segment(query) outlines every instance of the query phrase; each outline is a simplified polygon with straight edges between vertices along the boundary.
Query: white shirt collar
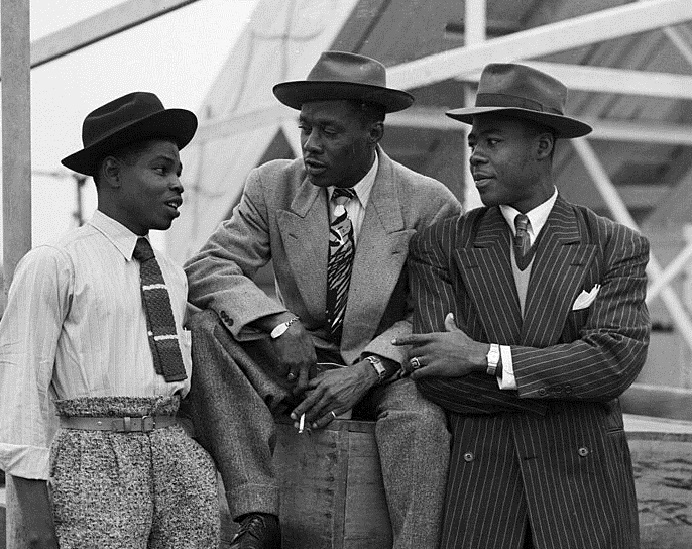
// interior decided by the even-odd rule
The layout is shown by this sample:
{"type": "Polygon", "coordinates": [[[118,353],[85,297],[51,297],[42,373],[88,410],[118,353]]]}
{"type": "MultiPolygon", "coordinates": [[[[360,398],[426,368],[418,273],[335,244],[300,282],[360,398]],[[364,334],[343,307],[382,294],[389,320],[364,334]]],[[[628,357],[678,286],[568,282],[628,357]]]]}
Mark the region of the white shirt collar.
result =
{"type": "MultiPolygon", "coordinates": [[[[369,171],[357,184],[352,187],[356,194],[356,196],[361,204],[362,208],[366,208],[368,203],[370,194],[375,181],[379,165],[378,154],[376,152],[374,161],[369,171]]],[[[330,201],[334,190],[334,186],[328,188],[328,198],[330,201]]]]}
{"type": "Polygon", "coordinates": [[[136,242],[139,236],[134,233],[117,221],[97,209],[88,223],[104,235],[122,254],[127,261],[132,260],[132,256],[136,242]]]}
{"type": "MultiPolygon", "coordinates": [[[[530,226],[528,230],[532,243],[544,226],[557,199],[558,195],[557,187],[555,188],[552,197],[543,203],[526,213],[529,219],[530,226]]],[[[511,230],[513,235],[515,234],[514,219],[520,212],[511,206],[505,205],[500,205],[501,212],[511,230]]]]}

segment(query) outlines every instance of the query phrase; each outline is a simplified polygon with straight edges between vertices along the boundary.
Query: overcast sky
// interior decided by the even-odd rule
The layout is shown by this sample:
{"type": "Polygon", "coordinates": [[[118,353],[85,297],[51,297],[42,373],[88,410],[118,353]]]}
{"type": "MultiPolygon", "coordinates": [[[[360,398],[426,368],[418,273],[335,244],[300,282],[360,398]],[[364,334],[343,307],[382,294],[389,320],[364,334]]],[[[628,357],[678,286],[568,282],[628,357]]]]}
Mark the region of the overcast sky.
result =
{"type": "MultiPolygon", "coordinates": [[[[93,109],[117,97],[133,91],[149,91],[158,95],[165,107],[177,107],[197,111],[254,7],[256,0],[200,0],[192,4],[42,66],[31,71],[32,169],[34,173],[32,185],[32,237],[34,245],[49,241],[75,224],[76,197],[75,182],[60,162],[61,158],[82,148],[81,126],[85,116],[93,109]],[[61,177],[46,176],[41,173],[59,173],[61,177]]],[[[119,4],[123,0],[31,0],[31,40],[36,39],[119,4]]],[[[85,213],[88,218],[95,208],[95,193],[91,181],[85,193],[85,213]]]]}

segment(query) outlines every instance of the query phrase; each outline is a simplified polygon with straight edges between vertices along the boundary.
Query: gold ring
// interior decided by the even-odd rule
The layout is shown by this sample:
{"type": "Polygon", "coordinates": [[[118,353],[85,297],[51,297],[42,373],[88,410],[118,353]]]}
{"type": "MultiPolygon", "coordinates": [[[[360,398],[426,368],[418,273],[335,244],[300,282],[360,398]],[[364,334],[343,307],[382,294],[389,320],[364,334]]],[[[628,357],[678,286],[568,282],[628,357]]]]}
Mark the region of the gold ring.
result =
{"type": "Polygon", "coordinates": [[[419,358],[418,357],[414,357],[410,359],[410,363],[413,370],[419,369],[422,365],[419,358]]]}

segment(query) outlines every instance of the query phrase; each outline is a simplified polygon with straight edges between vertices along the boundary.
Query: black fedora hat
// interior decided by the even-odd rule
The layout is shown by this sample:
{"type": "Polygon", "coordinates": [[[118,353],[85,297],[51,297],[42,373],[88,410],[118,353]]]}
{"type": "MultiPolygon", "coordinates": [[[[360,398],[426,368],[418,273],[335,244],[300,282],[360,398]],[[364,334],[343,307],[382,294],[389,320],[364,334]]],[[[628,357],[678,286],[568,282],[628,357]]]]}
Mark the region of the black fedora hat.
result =
{"type": "Polygon", "coordinates": [[[560,81],[538,70],[518,64],[489,64],[483,70],[480,79],[474,107],[454,109],[446,112],[446,116],[471,125],[474,115],[498,112],[513,117],[531,120],[549,127],[556,131],[558,137],[573,138],[585,135],[592,131],[591,126],[564,114],[564,109],[567,98],[567,88],[560,81]]]}
{"type": "Polygon", "coordinates": [[[414,100],[412,95],[405,91],[386,88],[386,68],[380,63],[367,57],[352,53],[337,51],[325,51],[308,75],[306,81],[293,81],[276,84],[273,88],[273,93],[280,102],[295,109],[301,109],[303,103],[313,101],[346,99],[373,103],[383,106],[386,112],[400,111],[411,106],[414,100]]]}
{"type": "Polygon", "coordinates": [[[128,144],[154,138],[166,138],[175,141],[180,149],[187,145],[195,134],[198,123],[196,115],[191,111],[183,109],[165,109],[157,96],[147,92],[133,92],[112,101],[94,110],[85,118],[82,129],[83,149],[62,159],[62,164],[75,172],[93,176],[98,168],[97,163],[103,156],[128,144]]]}

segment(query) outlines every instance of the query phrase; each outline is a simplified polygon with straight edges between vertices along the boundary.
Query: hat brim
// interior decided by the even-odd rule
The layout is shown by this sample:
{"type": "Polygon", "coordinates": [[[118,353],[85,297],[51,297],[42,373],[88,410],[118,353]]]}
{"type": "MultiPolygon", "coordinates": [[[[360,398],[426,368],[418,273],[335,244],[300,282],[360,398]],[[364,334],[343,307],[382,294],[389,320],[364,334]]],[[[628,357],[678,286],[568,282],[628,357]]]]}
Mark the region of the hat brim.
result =
{"type": "Polygon", "coordinates": [[[415,98],[407,92],[378,86],[348,82],[331,81],[327,82],[309,81],[294,81],[281,83],[274,86],[272,91],[277,99],[282,103],[292,108],[300,110],[304,103],[312,101],[345,100],[355,100],[373,103],[383,106],[387,113],[403,110],[411,106],[415,98]]]}
{"type": "Polygon", "coordinates": [[[477,115],[491,113],[502,113],[512,117],[534,121],[554,129],[557,133],[557,137],[568,138],[574,138],[586,135],[592,131],[592,127],[578,120],[562,115],[541,112],[529,109],[487,106],[489,107],[474,107],[454,109],[446,112],[447,117],[469,124],[473,124],[473,117],[477,115]]]}
{"type": "Polygon", "coordinates": [[[62,159],[62,164],[73,171],[86,175],[93,176],[97,169],[97,162],[105,155],[129,144],[156,138],[170,139],[176,143],[179,149],[183,149],[192,139],[197,129],[198,121],[194,113],[185,109],[165,109],[138,120],[129,125],[124,127],[81,150],[62,159]]]}

